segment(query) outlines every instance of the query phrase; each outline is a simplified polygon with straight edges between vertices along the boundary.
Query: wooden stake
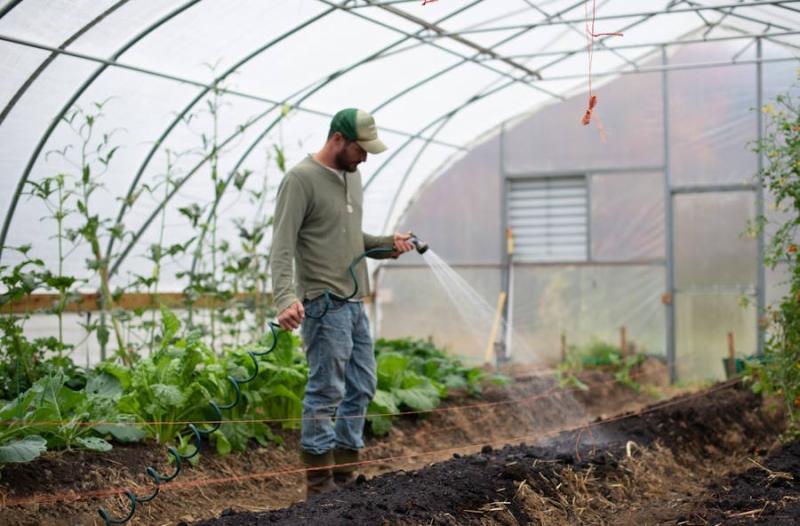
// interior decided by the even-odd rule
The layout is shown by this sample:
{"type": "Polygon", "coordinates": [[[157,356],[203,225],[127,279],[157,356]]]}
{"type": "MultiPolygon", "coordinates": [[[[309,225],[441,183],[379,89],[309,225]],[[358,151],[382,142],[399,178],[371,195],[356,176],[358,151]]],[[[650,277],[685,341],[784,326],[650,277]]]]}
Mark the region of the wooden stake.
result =
{"type": "Polygon", "coordinates": [[[730,378],[734,377],[736,372],[735,352],[734,335],[732,332],[728,332],[727,336],[728,342],[728,374],[730,378]]]}
{"type": "Polygon", "coordinates": [[[623,362],[627,357],[628,351],[626,327],[622,326],[620,329],[620,343],[621,355],[623,362]]]}
{"type": "Polygon", "coordinates": [[[561,337],[561,363],[562,363],[566,362],[567,348],[567,342],[565,333],[562,332],[561,337]]]}
{"type": "Polygon", "coordinates": [[[485,363],[491,363],[491,355],[493,350],[497,335],[507,294],[505,291],[501,291],[498,298],[497,307],[485,353],[485,363]]]}

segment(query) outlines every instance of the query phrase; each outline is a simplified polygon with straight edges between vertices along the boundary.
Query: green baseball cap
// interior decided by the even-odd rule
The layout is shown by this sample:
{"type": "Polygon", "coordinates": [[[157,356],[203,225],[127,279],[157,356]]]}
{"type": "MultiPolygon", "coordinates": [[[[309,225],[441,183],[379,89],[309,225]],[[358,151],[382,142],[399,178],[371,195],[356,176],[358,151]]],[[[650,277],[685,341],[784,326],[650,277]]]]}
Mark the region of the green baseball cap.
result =
{"type": "Polygon", "coordinates": [[[346,139],[357,142],[366,152],[373,154],[381,153],[387,149],[387,146],[378,138],[376,125],[373,117],[366,111],[354,108],[348,108],[337,112],[333,118],[330,125],[329,136],[336,132],[340,132],[346,139]]]}

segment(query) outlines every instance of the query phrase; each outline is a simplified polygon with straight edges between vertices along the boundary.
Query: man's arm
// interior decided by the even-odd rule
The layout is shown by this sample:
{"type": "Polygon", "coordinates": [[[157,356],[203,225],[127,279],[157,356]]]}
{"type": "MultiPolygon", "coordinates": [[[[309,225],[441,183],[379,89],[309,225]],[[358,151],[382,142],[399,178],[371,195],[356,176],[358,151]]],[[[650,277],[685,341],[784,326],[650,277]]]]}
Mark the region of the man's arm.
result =
{"type": "Polygon", "coordinates": [[[368,256],[375,259],[397,258],[403,253],[407,252],[414,249],[413,244],[409,241],[410,235],[408,234],[396,233],[392,236],[374,236],[364,233],[364,241],[365,249],[369,250],[373,248],[383,248],[392,249],[392,251],[368,256]]]}
{"type": "MultiPolygon", "coordinates": [[[[364,244],[365,250],[371,250],[377,248],[393,249],[393,244],[394,240],[393,236],[375,236],[365,233],[363,233],[364,244]]],[[[391,252],[384,252],[368,256],[373,259],[385,259],[391,257],[391,252]]]]}
{"type": "Polygon", "coordinates": [[[270,264],[273,289],[273,297],[277,310],[280,314],[278,318],[279,322],[284,329],[293,329],[300,325],[303,315],[302,304],[295,294],[294,273],[294,262],[298,233],[302,225],[307,203],[307,198],[304,190],[299,180],[289,173],[282,181],[277,194],[276,207],[274,215],[272,244],[270,259],[270,264]]]}

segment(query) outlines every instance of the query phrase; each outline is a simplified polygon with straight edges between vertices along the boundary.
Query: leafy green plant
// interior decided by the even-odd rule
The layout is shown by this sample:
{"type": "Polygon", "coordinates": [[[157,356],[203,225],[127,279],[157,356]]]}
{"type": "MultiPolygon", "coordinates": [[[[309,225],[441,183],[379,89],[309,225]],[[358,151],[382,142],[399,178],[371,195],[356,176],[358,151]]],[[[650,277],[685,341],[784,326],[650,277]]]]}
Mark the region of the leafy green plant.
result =
{"type": "Polygon", "coordinates": [[[594,339],[584,347],[570,346],[564,361],[557,367],[556,377],[561,387],[572,387],[587,391],[589,387],[575,375],[585,369],[596,369],[605,370],[611,373],[617,382],[637,392],[641,390],[641,384],[634,379],[632,372],[647,358],[642,354],[632,354],[623,358],[620,348],[606,342],[594,339]]]}
{"type": "MultiPolygon", "coordinates": [[[[232,450],[243,451],[252,438],[265,447],[269,442],[281,443],[281,437],[273,433],[269,421],[281,421],[282,428],[299,428],[302,414],[302,402],[307,376],[307,364],[303,355],[299,352],[300,344],[298,337],[285,332],[279,339],[275,350],[259,360],[259,373],[252,381],[242,385],[240,402],[226,414],[228,419],[243,421],[226,423],[210,437],[220,454],[224,454],[232,450]]],[[[260,341],[229,355],[221,360],[221,369],[230,371],[238,378],[249,376],[252,369],[252,362],[246,351],[264,352],[271,341],[270,335],[260,341]]]]}
{"type": "MultiPolygon", "coordinates": [[[[146,433],[159,443],[166,444],[182,439],[187,447],[192,447],[185,434],[186,422],[212,420],[218,418],[209,405],[211,400],[224,404],[234,399],[235,393],[228,377],[243,379],[251,376],[253,365],[247,351],[263,352],[268,346],[270,336],[245,348],[219,356],[206,345],[197,330],[179,337],[181,323],[172,312],[162,307],[162,331],[159,349],[150,357],[141,359],[130,368],[107,362],[100,365],[97,369],[117,378],[124,390],[117,407],[119,411],[133,415],[146,433]]],[[[307,370],[304,358],[298,351],[299,339],[286,334],[281,337],[275,350],[258,361],[259,373],[251,382],[241,384],[239,403],[222,415],[225,420],[239,420],[244,422],[226,422],[210,438],[221,454],[244,449],[251,438],[264,445],[280,440],[264,420],[283,420],[300,417],[307,370]]],[[[285,422],[286,426],[293,427],[299,424],[298,420],[285,422]]]]}
{"type": "Polygon", "coordinates": [[[70,193],[67,188],[67,174],[58,174],[55,176],[45,177],[40,182],[28,181],[28,185],[33,189],[29,193],[40,200],[48,210],[50,215],[41,219],[50,219],[56,223],[57,259],[57,265],[56,274],[48,279],[46,285],[50,288],[58,291],[59,299],[52,308],[52,312],[57,316],[58,324],[58,338],[62,348],[67,348],[64,342],[63,331],[63,314],[68,302],[76,296],[70,293],[70,289],[77,279],[73,277],[64,275],[65,250],[64,243],[66,239],[65,220],[74,211],[69,208],[70,193]]]}
{"type": "Polygon", "coordinates": [[[490,380],[501,385],[509,382],[508,378],[498,375],[488,380],[486,373],[478,368],[466,368],[460,362],[434,346],[432,342],[407,338],[395,340],[377,340],[376,345],[376,353],[378,378],[376,394],[369,406],[368,419],[375,435],[384,435],[391,429],[392,417],[387,415],[399,412],[401,408],[423,411],[434,409],[449,394],[449,390],[462,389],[471,395],[480,395],[482,383],[490,380]]]}
{"type": "MultiPolygon", "coordinates": [[[[800,224],[800,102],[789,94],[777,96],[774,102],[766,105],[760,110],[767,116],[767,132],[761,141],[756,144],[756,151],[768,160],[760,175],[764,186],[774,198],[778,218],[774,232],[770,237],[764,261],[774,269],[780,262],[787,265],[789,276],[789,291],[776,307],[769,309],[765,320],[769,323],[769,335],[762,360],[748,363],[746,375],[752,382],[753,389],[757,392],[780,397],[789,421],[787,436],[800,436],[800,254],[798,250],[798,228],[800,224]]],[[[751,232],[763,230],[768,226],[767,217],[759,217],[751,232]]]]}
{"type": "Polygon", "coordinates": [[[53,337],[39,338],[32,341],[24,335],[24,323],[30,314],[15,315],[12,310],[13,304],[28,297],[37,289],[68,281],[63,277],[54,275],[46,269],[42,260],[28,257],[30,246],[23,246],[15,249],[23,255],[24,260],[12,267],[0,266],[0,282],[5,290],[0,296],[0,310],[7,308],[9,312],[0,317],[0,400],[10,400],[28,389],[36,380],[61,368],[66,368],[72,378],[78,379],[78,370],[65,354],[70,346],[64,344],[62,339],[53,337]]]}
{"type": "Polygon", "coordinates": [[[99,451],[108,451],[113,446],[106,440],[107,436],[125,442],[140,440],[145,434],[135,427],[126,424],[132,422],[117,411],[117,402],[122,392],[121,386],[115,378],[102,373],[91,376],[83,389],[75,390],[67,385],[68,377],[60,371],[38,380],[26,391],[0,409],[0,420],[8,423],[0,431],[0,462],[22,462],[31,460],[49,448],[63,448],[70,449],[74,447],[99,451]]]}
{"type": "Polygon", "coordinates": [[[138,361],[130,369],[109,363],[101,364],[98,369],[114,376],[123,387],[125,392],[118,402],[118,408],[122,412],[134,415],[148,435],[160,443],[172,443],[185,427],[183,422],[213,418],[213,414],[208,414],[209,400],[220,399],[221,392],[218,387],[224,378],[212,378],[217,372],[207,366],[216,362],[216,356],[203,343],[198,333],[190,333],[181,338],[176,337],[181,325],[175,315],[162,307],[162,328],[161,347],[152,356],[138,361]]]}

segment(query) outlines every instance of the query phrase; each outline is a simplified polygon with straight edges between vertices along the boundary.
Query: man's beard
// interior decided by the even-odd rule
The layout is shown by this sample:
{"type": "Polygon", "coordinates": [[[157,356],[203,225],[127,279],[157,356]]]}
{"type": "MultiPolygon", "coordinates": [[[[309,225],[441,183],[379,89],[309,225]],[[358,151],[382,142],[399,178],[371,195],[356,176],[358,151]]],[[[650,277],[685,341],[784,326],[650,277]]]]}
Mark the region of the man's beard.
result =
{"type": "Polygon", "coordinates": [[[357,163],[348,163],[347,159],[346,159],[344,150],[338,153],[337,153],[334,159],[337,169],[347,171],[345,172],[353,173],[357,171],[357,163]]]}

